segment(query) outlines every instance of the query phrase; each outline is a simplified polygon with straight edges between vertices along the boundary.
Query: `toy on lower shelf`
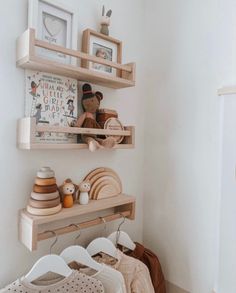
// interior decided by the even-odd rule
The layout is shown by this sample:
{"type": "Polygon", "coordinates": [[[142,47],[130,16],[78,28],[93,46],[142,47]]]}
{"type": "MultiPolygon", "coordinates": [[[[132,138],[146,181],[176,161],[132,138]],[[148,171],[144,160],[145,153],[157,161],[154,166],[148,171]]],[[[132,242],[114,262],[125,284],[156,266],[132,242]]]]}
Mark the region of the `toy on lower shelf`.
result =
{"type": "Polygon", "coordinates": [[[122,193],[122,184],[120,179],[116,172],[109,168],[103,167],[102,168],[98,168],[92,171],[85,177],[84,181],[89,181],[91,186],[90,192],[89,193],[90,199],[92,199],[97,200],[111,197],[116,196],[122,193]]]}
{"type": "Polygon", "coordinates": [[[59,187],[59,191],[61,196],[61,200],[64,208],[71,208],[76,200],[76,195],[78,187],[77,185],[73,183],[71,179],[66,179],[62,185],[62,186],[59,187]]]}
{"type": "Polygon", "coordinates": [[[30,214],[39,216],[43,216],[50,215],[60,212],[62,207],[61,205],[60,196],[57,187],[55,175],[54,171],[49,167],[43,167],[37,172],[37,176],[35,179],[35,183],[26,209],[30,214]]]}
{"type": "Polygon", "coordinates": [[[79,188],[79,202],[81,205],[85,205],[89,203],[89,196],[88,192],[90,191],[91,186],[89,181],[84,181],[80,183],[79,188]]]}

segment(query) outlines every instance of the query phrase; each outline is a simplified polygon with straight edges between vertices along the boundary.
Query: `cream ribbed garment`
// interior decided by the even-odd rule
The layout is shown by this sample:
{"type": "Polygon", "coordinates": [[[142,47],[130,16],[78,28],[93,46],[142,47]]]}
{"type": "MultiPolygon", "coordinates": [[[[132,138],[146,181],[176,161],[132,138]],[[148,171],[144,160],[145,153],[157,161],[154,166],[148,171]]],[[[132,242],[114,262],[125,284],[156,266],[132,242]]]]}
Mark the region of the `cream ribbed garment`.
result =
{"type": "Polygon", "coordinates": [[[94,259],[100,263],[104,263],[112,267],[122,273],[125,281],[126,289],[127,293],[155,293],[152,283],[149,271],[145,264],[138,260],[128,256],[124,254],[119,250],[117,250],[117,257],[118,261],[114,261],[114,259],[104,254],[101,256],[96,256],[94,259]]]}

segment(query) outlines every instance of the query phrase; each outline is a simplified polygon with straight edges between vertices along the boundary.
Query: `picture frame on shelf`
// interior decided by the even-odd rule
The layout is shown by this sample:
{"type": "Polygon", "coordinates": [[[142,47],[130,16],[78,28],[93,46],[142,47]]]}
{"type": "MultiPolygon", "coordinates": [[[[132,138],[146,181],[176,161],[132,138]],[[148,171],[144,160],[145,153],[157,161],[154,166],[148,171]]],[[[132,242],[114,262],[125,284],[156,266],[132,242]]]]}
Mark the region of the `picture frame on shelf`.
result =
{"type": "MultiPolygon", "coordinates": [[[[82,51],[87,54],[102,58],[116,63],[122,63],[122,42],[116,39],[97,32],[90,29],[86,29],[83,33],[82,46],[82,51]]],[[[121,76],[120,70],[105,65],[87,61],[82,59],[81,66],[88,69],[100,72],[106,74],[119,77],[121,76]]]]}
{"type": "MultiPolygon", "coordinates": [[[[29,0],[28,9],[28,28],[34,28],[36,32],[36,38],[40,39],[53,45],[56,45],[71,49],[77,50],[77,32],[78,16],[76,12],[71,8],[57,0],[29,0]]],[[[62,63],[76,65],[76,58],[74,58],[64,54],[42,48],[37,48],[36,53],[38,56],[55,61],[61,62],[62,63]]]]}

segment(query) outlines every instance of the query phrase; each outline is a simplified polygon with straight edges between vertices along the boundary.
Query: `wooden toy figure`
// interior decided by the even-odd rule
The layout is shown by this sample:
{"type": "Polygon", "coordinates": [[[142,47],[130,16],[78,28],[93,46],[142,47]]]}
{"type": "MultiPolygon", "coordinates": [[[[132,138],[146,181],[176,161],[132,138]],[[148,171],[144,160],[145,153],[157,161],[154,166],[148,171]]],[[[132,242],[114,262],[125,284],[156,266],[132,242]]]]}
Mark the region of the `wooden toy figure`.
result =
{"type": "Polygon", "coordinates": [[[110,19],[112,12],[112,10],[108,10],[108,11],[105,16],[105,6],[103,5],[102,13],[101,28],[100,33],[104,34],[105,35],[109,35],[109,33],[110,19]]]}
{"type": "Polygon", "coordinates": [[[88,192],[90,191],[91,185],[89,181],[83,181],[79,186],[80,195],[79,198],[79,203],[82,205],[88,204],[89,202],[89,197],[88,192]]]}
{"type": "Polygon", "coordinates": [[[62,187],[63,197],[63,207],[66,208],[71,208],[73,206],[74,202],[74,194],[76,190],[75,186],[70,179],[67,179],[64,183],[62,187]]]}
{"type": "MultiPolygon", "coordinates": [[[[100,102],[103,98],[103,94],[100,92],[92,92],[92,90],[91,85],[86,83],[83,87],[82,105],[84,112],[71,126],[77,127],[90,128],[94,128],[101,129],[101,127],[96,120],[96,115],[98,108],[99,110],[100,102]]],[[[83,134],[85,135],[81,135],[83,141],[88,144],[89,150],[93,152],[94,151],[100,148],[113,148],[116,143],[115,139],[112,137],[108,137],[103,139],[91,134],[83,134]]]]}

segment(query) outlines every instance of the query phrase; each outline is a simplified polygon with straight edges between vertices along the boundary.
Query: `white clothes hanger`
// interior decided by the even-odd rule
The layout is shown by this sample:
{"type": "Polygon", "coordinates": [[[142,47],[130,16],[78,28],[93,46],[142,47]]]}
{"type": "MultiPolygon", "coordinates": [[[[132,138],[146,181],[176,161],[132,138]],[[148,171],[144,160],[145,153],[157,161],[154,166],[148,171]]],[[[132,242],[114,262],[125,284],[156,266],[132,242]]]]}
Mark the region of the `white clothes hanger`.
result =
{"type": "Polygon", "coordinates": [[[31,283],[39,278],[50,272],[55,273],[64,277],[68,277],[72,272],[72,271],[68,266],[64,260],[59,256],[54,254],[51,254],[52,248],[56,243],[57,241],[57,236],[55,232],[53,231],[46,231],[53,233],[56,237],[55,241],[53,243],[50,248],[50,254],[42,257],[36,262],[30,271],[24,278],[26,280],[31,283]]]}
{"type": "Polygon", "coordinates": [[[101,237],[94,240],[88,245],[87,250],[91,257],[97,254],[102,252],[117,259],[117,249],[114,245],[109,239],[102,237],[101,237]]]}
{"type": "Polygon", "coordinates": [[[61,254],[60,255],[65,261],[68,264],[72,262],[76,262],[76,263],[84,265],[95,270],[96,271],[101,271],[102,269],[102,265],[96,262],[90,255],[86,249],[78,245],[73,245],[63,250],[61,254]]]}
{"type": "Polygon", "coordinates": [[[47,255],[39,259],[34,265],[30,271],[24,278],[25,279],[30,283],[50,272],[55,273],[62,276],[66,278],[67,277],[71,275],[72,271],[61,257],[57,255],[51,254],[52,255],[47,255]]]}
{"type": "Polygon", "coordinates": [[[81,246],[76,244],[76,243],[79,238],[81,234],[80,232],[80,228],[79,224],[72,224],[69,226],[75,226],[78,230],[79,228],[79,233],[77,237],[75,239],[75,244],[71,246],[64,249],[60,255],[65,261],[68,264],[74,261],[78,263],[88,267],[95,270],[95,271],[99,271],[102,269],[102,265],[101,265],[93,259],[85,248],[81,246]]]}
{"type": "Polygon", "coordinates": [[[126,232],[122,231],[118,231],[111,233],[108,237],[108,238],[113,244],[117,246],[117,244],[118,244],[124,247],[129,249],[130,250],[134,251],[136,247],[136,244],[132,241],[130,237],[126,232]]]}
{"type": "Polygon", "coordinates": [[[123,220],[122,221],[119,225],[117,231],[112,233],[108,236],[108,239],[117,247],[118,244],[122,245],[124,247],[129,249],[130,250],[134,251],[136,247],[136,245],[131,239],[129,235],[125,232],[120,230],[121,227],[124,223],[126,218],[121,214],[123,216],[123,220]]]}
{"type": "MultiPolygon", "coordinates": [[[[112,242],[108,239],[104,237],[99,237],[91,242],[87,247],[87,250],[90,255],[93,256],[97,254],[102,252],[108,255],[113,257],[113,258],[117,259],[117,249],[112,242]]],[[[106,234],[106,220],[102,217],[100,217],[104,224],[104,231],[106,234]]]]}
{"type": "MultiPolygon", "coordinates": [[[[61,254],[60,255],[65,261],[68,264],[72,262],[76,262],[76,263],[84,265],[97,271],[103,270],[102,269],[102,265],[95,261],[90,255],[87,250],[83,247],[78,245],[73,245],[63,250],[61,254]]],[[[76,244],[76,240],[79,238],[80,234],[75,238],[75,244],[76,244]]],[[[71,224],[78,228],[79,228],[79,225],[71,224]]]]}

